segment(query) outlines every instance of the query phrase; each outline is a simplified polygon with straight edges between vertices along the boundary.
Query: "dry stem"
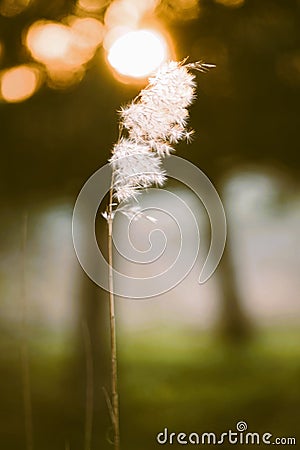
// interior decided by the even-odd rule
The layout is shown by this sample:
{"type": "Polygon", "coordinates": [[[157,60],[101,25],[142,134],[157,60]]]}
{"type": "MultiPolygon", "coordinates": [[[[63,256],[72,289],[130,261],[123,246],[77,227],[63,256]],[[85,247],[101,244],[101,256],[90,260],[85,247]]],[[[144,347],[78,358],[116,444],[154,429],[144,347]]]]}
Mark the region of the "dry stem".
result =
{"type": "Polygon", "coordinates": [[[111,383],[113,419],[114,439],[114,450],[120,450],[120,442],[119,419],[119,405],[118,394],[117,371],[117,356],[116,333],[115,304],[113,289],[113,253],[112,238],[113,216],[113,188],[111,187],[109,195],[108,220],[108,252],[109,274],[109,295],[110,317],[110,327],[111,349],[111,383]]]}

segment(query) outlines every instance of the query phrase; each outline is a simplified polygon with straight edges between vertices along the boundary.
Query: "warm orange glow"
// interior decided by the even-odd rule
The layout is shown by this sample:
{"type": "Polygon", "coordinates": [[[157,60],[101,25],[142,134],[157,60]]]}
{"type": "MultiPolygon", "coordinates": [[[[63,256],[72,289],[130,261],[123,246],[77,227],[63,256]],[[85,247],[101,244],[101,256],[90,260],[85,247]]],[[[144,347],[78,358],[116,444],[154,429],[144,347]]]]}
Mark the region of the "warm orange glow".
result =
{"type": "Polygon", "coordinates": [[[160,2],[158,10],[160,15],[161,15],[168,20],[181,21],[185,21],[192,20],[198,17],[201,12],[201,2],[198,0],[176,0],[176,2],[173,2],[171,6],[168,2],[160,2]]]}
{"type": "Polygon", "coordinates": [[[144,30],[132,31],[126,34],[125,34],[115,41],[109,50],[107,58],[111,66],[119,73],[123,75],[135,78],[145,78],[155,71],[168,57],[168,53],[169,53],[166,41],[161,34],[153,30],[144,30]]]}
{"type": "Polygon", "coordinates": [[[104,22],[107,28],[110,29],[117,26],[124,26],[136,28],[138,27],[141,21],[147,14],[148,18],[154,11],[159,0],[116,0],[110,4],[105,13],[104,22]]]}
{"type": "Polygon", "coordinates": [[[38,21],[29,28],[26,39],[26,43],[33,57],[37,60],[46,64],[50,61],[50,63],[56,60],[63,59],[67,56],[71,43],[71,32],[68,27],[59,23],[43,21],[38,21]]]}
{"type": "Polygon", "coordinates": [[[133,27],[137,26],[140,19],[140,15],[137,9],[129,2],[121,1],[120,0],[111,3],[106,12],[104,20],[105,25],[109,28],[125,25],[129,27],[133,27]]]}
{"type": "Polygon", "coordinates": [[[243,5],[244,4],[244,0],[215,0],[216,2],[224,5],[230,7],[239,7],[243,5]]]}
{"type": "Polygon", "coordinates": [[[133,31],[131,27],[125,26],[116,26],[106,31],[105,37],[104,38],[103,45],[104,49],[108,52],[114,43],[120,38],[126,34],[133,31]]]}
{"type": "Polygon", "coordinates": [[[145,14],[149,15],[153,13],[160,2],[160,0],[122,0],[129,4],[135,9],[136,9],[141,17],[145,15],[145,14]]]}
{"type": "Polygon", "coordinates": [[[107,0],[78,0],[77,6],[78,8],[87,12],[94,13],[101,11],[107,4],[107,0]]]}
{"type": "Polygon", "coordinates": [[[25,100],[32,96],[36,91],[39,86],[40,79],[38,70],[30,66],[23,65],[21,66],[15,67],[7,70],[2,74],[0,82],[1,84],[1,95],[4,100],[8,102],[20,102],[25,100]]]}
{"type": "Polygon", "coordinates": [[[31,0],[19,0],[15,1],[11,0],[2,0],[0,3],[0,15],[7,17],[12,17],[19,14],[25,10],[29,5],[31,2],[31,0]]]}
{"type": "Polygon", "coordinates": [[[62,65],[48,66],[47,67],[48,80],[48,84],[51,88],[60,89],[65,89],[69,87],[79,83],[85,75],[85,68],[82,66],[71,68],[68,66],[61,64],[62,65]]]}
{"type": "Polygon", "coordinates": [[[102,23],[98,20],[93,18],[74,18],[70,24],[73,31],[75,35],[75,45],[80,48],[93,50],[100,45],[103,39],[104,33],[104,27],[102,23]]]}
{"type": "Polygon", "coordinates": [[[29,29],[26,38],[26,44],[34,58],[45,65],[52,86],[65,87],[69,84],[80,81],[85,71],[84,65],[93,57],[97,48],[102,41],[104,32],[104,27],[102,23],[96,19],[92,18],[79,18],[75,16],[71,16],[64,19],[66,24],[46,21],[40,21],[33,24],[29,29]]]}
{"type": "Polygon", "coordinates": [[[122,81],[128,82],[130,78],[140,79],[145,79],[159,67],[164,61],[170,57],[170,52],[169,43],[165,36],[165,32],[160,30],[161,27],[157,23],[154,16],[154,12],[160,0],[115,0],[109,6],[106,11],[104,18],[106,29],[103,45],[107,53],[107,59],[112,68],[115,70],[115,75],[119,74],[128,78],[121,78],[122,81]]]}

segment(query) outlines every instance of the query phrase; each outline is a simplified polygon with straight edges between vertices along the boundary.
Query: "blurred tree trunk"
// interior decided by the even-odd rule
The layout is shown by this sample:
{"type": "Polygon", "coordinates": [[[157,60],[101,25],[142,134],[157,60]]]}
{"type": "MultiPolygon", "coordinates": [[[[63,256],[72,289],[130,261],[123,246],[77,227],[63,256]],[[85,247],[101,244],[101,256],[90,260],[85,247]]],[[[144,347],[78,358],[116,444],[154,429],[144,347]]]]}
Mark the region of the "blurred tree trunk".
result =
{"type": "Polygon", "coordinates": [[[219,322],[217,327],[217,331],[222,338],[230,342],[235,342],[246,341],[251,337],[252,331],[252,325],[247,313],[243,305],[242,299],[242,295],[239,288],[238,273],[238,267],[236,267],[234,255],[235,248],[235,244],[231,237],[232,230],[231,223],[231,218],[228,214],[226,206],[226,184],[228,181],[227,172],[218,173],[217,179],[214,180],[214,184],[221,198],[225,210],[227,225],[227,240],[222,258],[216,272],[216,277],[220,293],[220,303],[219,322]]]}
{"type": "Polygon", "coordinates": [[[239,290],[237,276],[237,272],[234,266],[233,253],[234,250],[231,244],[230,235],[227,239],[226,247],[217,272],[219,278],[221,301],[221,306],[219,326],[219,331],[224,338],[231,341],[244,341],[251,336],[252,328],[249,318],[243,307],[239,290]]]}
{"type": "MultiPolygon", "coordinates": [[[[81,416],[79,419],[83,431],[86,427],[86,415],[92,412],[92,440],[97,443],[98,448],[106,448],[108,431],[110,426],[109,410],[105,399],[104,388],[109,392],[110,388],[109,375],[109,331],[108,322],[109,314],[107,293],[90,280],[83,270],[79,266],[78,270],[80,291],[78,301],[79,302],[77,320],[74,339],[75,343],[75,347],[73,353],[73,360],[69,368],[69,374],[68,379],[73,390],[72,400],[71,404],[80,412],[81,416]],[[87,397],[89,393],[93,396],[87,401],[87,397]]],[[[105,231],[101,229],[101,239],[106,240],[105,231]]],[[[72,442],[70,446],[72,449],[72,442]]]]}

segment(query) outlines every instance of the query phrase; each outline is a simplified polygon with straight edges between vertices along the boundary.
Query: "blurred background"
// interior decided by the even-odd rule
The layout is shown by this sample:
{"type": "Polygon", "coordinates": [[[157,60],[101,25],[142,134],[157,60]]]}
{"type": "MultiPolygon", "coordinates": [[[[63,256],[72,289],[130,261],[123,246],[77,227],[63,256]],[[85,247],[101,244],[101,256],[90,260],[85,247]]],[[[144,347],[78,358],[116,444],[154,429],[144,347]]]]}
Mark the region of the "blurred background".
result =
{"type": "MultiPolygon", "coordinates": [[[[222,261],[212,278],[203,287],[197,284],[199,266],[175,289],[155,299],[140,301],[117,299],[119,367],[122,449],[127,450],[157,448],[156,435],[166,427],[175,432],[225,432],[241,420],[247,421],[250,431],[271,433],[275,436],[296,436],[299,429],[300,325],[299,236],[300,216],[299,161],[300,41],[300,2],[296,0],[52,0],[0,0],[0,18],[1,236],[0,282],[1,300],[0,384],[1,388],[0,425],[0,447],[7,450],[109,449],[112,433],[103,387],[109,392],[109,338],[107,294],[91,282],[79,266],[72,244],[71,223],[73,206],[81,187],[91,174],[105,163],[118,136],[118,110],[135,96],[146,83],[145,77],[165,59],[190,57],[191,61],[203,60],[218,66],[212,72],[197,75],[198,99],[191,109],[191,126],[197,131],[192,144],[179,146],[176,153],[200,167],[215,184],[225,207],[228,223],[228,241],[222,261]]],[[[99,240],[105,244],[105,222],[100,216],[97,224],[99,240]]],[[[201,209],[186,192],[187,201],[201,217],[201,209]]]]}

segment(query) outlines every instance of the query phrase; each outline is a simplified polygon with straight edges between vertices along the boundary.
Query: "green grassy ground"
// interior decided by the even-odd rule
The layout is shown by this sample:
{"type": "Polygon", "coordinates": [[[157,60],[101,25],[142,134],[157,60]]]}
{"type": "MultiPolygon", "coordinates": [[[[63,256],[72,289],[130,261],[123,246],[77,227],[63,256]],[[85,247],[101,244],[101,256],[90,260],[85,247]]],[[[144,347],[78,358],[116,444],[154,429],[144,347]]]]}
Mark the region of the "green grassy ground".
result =
{"type": "MultiPolygon", "coordinates": [[[[214,339],[206,334],[198,334],[185,331],[160,330],[140,333],[119,333],[119,373],[121,416],[122,450],[150,450],[164,446],[156,444],[156,435],[166,427],[173,432],[212,432],[219,433],[235,429],[237,421],[247,421],[248,431],[264,433],[269,432],[276,437],[297,435],[299,431],[300,393],[300,334],[296,331],[273,330],[258,333],[256,338],[245,345],[226,345],[219,339],[214,339]]],[[[65,441],[70,442],[70,450],[83,450],[83,439],[85,404],[79,398],[84,399],[84,381],[73,385],[64,381],[63,373],[68,367],[70,355],[66,348],[56,344],[49,336],[42,341],[31,344],[31,362],[34,420],[36,449],[43,450],[67,449],[65,441]]],[[[25,450],[20,368],[15,357],[18,351],[17,342],[6,344],[2,340],[0,372],[2,391],[1,399],[0,450],[25,450]]],[[[103,435],[108,425],[107,411],[96,406],[92,450],[111,448],[103,435]]],[[[184,447],[177,444],[165,447],[178,449],[184,447]]],[[[97,395],[101,395],[101,389],[96,389],[97,395]]],[[[228,443],[224,448],[232,447],[228,443]]],[[[236,449],[244,446],[235,445],[236,449]]]]}
{"type": "MultiPolygon", "coordinates": [[[[299,337],[293,332],[274,332],[259,334],[256,339],[246,345],[229,346],[205,336],[183,334],[166,336],[162,333],[152,336],[129,336],[121,345],[122,352],[121,377],[122,403],[123,420],[122,425],[123,437],[128,449],[151,449],[160,447],[155,441],[155,435],[165,427],[174,432],[225,432],[231,429],[235,431],[236,423],[242,420],[247,422],[249,431],[265,433],[270,431],[275,437],[288,436],[295,436],[299,430],[300,388],[300,354],[299,337]]],[[[169,448],[182,448],[182,445],[174,445],[169,448]]]]}

